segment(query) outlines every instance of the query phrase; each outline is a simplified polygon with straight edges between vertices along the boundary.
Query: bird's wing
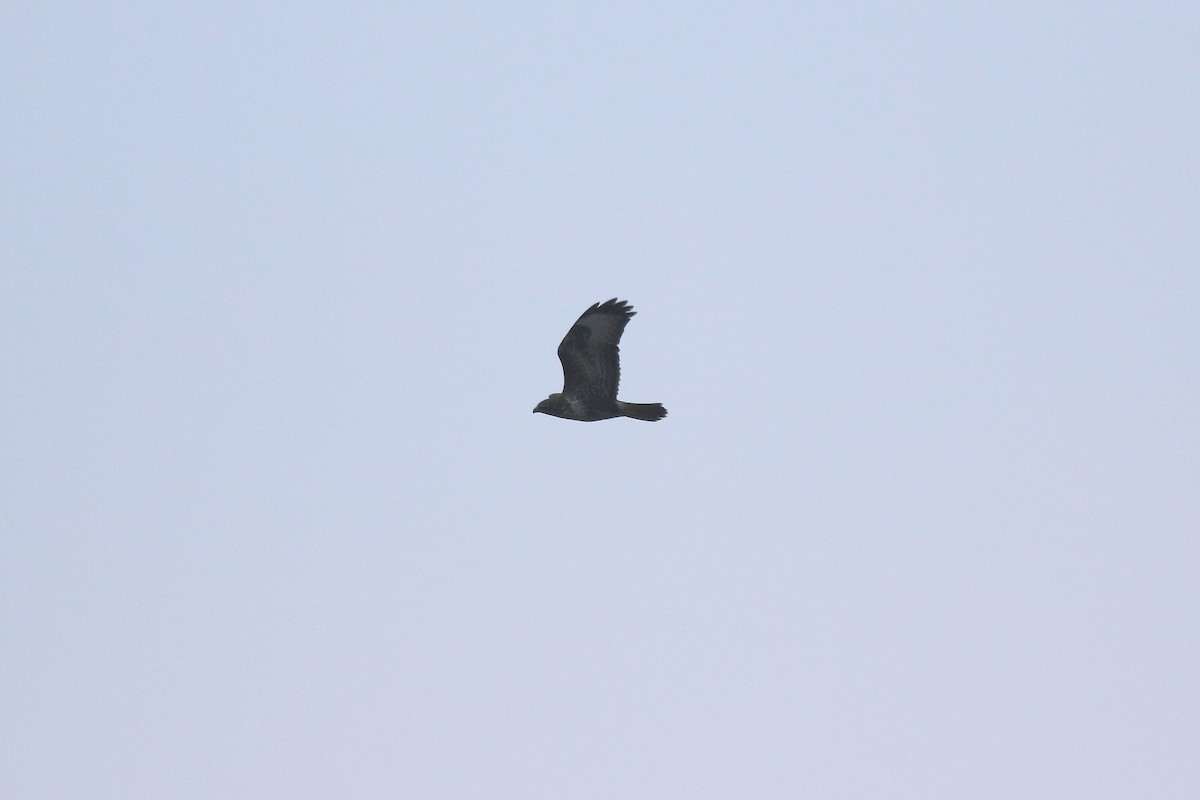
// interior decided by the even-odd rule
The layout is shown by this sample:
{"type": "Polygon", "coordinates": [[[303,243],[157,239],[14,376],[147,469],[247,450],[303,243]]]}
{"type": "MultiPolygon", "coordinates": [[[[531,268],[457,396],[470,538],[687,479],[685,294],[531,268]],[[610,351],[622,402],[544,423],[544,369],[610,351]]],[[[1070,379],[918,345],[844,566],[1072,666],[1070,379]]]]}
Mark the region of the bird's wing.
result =
{"type": "Polygon", "coordinates": [[[563,367],[565,394],[593,395],[615,401],[619,382],[619,342],[628,321],[635,313],[627,302],[614,298],[603,303],[596,303],[583,313],[568,332],[560,344],[557,352],[563,367]]]}

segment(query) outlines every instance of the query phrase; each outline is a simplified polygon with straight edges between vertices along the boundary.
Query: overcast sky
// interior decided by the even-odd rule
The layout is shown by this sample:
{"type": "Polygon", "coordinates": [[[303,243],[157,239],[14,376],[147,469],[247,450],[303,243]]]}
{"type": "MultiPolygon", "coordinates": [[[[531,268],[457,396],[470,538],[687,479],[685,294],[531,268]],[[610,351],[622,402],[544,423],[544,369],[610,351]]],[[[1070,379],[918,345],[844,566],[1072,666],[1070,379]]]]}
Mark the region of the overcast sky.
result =
{"type": "Polygon", "coordinates": [[[1200,792],[1200,12],[1194,2],[834,3],[441,3],[6,3],[0,16],[0,788],[3,798],[352,798],[932,798],[1193,800],[1200,792]],[[616,296],[638,309],[622,340],[623,400],[665,403],[667,420],[578,423],[530,413],[563,380],[554,348],[585,307],[616,296]]]}

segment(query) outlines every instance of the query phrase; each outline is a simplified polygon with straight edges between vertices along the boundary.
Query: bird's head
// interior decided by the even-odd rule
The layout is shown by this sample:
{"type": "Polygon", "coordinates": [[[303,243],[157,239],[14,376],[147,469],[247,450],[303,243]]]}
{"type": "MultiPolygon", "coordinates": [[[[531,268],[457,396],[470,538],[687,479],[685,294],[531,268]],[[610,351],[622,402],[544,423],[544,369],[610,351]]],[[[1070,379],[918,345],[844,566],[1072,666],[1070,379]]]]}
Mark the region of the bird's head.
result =
{"type": "Polygon", "coordinates": [[[561,394],[555,393],[537,404],[533,410],[533,413],[542,413],[554,415],[557,410],[560,406],[561,394]]]}

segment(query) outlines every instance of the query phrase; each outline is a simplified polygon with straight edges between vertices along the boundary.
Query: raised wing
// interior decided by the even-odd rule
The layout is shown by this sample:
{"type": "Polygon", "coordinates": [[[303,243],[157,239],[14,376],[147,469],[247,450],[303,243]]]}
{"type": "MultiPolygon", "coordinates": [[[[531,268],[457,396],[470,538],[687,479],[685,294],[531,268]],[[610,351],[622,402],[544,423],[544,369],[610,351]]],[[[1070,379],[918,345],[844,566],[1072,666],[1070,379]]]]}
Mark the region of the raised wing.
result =
{"type": "Polygon", "coordinates": [[[559,345],[557,352],[564,371],[564,394],[590,395],[615,401],[620,377],[619,358],[619,342],[628,321],[635,313],[627,302],[615,299],[594,304],[580,316],[559,345]]]}

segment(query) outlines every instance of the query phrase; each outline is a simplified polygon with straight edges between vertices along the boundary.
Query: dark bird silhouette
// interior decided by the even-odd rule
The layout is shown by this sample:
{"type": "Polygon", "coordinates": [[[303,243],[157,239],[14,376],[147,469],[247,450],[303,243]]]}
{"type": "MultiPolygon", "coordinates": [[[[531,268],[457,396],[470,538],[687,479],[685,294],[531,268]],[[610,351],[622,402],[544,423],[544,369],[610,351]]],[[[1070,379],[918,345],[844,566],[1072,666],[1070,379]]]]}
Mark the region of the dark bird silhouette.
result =
{"type": "Polygon", "coordinates": [[[554,393],[537,405],[533,411],[572,420],[595,421],[624,416],[645,421],[658,421],[667,415],[666,409],[659,403],[644,404],[624,402],[617,399],[620,372],[619,363],[619,342],[626,325],[635,313],[627,302],[614,298],[603,303],[596,303],[584,312],[566,334],[557,351],[564,372],[564,386],[561,393],[554,393]]]}

